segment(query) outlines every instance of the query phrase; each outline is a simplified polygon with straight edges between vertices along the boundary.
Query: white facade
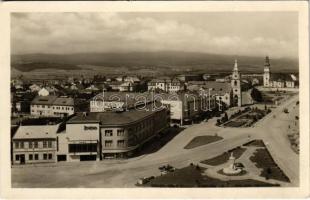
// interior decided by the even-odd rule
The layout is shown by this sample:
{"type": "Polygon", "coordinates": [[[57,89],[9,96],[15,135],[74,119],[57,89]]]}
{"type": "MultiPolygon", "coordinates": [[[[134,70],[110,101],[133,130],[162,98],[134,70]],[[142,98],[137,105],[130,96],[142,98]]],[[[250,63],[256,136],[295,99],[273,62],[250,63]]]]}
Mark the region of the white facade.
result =
{"type": "Polygon", "coordinates": [[[48,96],[49,95],[49,91],[47,89],[43,88],[38,92],[39,97],[40,96],[48,96]]]}
{"type": "Polygon", "coordinates": [[[239,72],[238,71],[238,67],[237,60],[235,60],[234,68],[233,70],[231,83],[233,96],[233,106],[239,106],[239,108],[242,104],[241,99],[242,99],[241,94],[241,86],[240,79],[241,77],[239,72]]]}
{"type": "Polygon", "coordinates": [[[77,162],[81,160],[81,157],[86,156],[91,156],[95,158],[95,160],[99,160],[100,156],[98,152],[99,144],[99,133],[100,129],[99,127],[99,123],[90,123],[84,122],[86,123],[72,124],[66,124],[66,131],[62,133],[57,135],[59,142],[59,148],[57,152],[57,155],[66,155],[66,161],[71,162],[77,162]],[[81,149],[79,150],[74,151],[70,150],[70,145],[88,145],[92,144],[97,145],[97,151],[90,151],[81,149]]]}

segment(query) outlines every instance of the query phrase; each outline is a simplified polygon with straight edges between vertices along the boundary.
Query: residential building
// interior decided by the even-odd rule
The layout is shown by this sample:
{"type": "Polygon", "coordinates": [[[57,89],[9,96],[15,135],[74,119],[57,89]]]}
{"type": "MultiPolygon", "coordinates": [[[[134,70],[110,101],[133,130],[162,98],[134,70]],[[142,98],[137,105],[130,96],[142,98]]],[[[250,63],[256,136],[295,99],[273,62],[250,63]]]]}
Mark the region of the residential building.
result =
{"type": "Polygon", "coordinates": [[[185,89],[184,84],[183,82],[176,78],[171,79],[170,77],[160,77],[162,78],[152,79],[148,84],[148,90],[151,91],[158,89],[165,92],[168,92],[172,93],[184,90],[185,89]]]}
{"type": "Polygon", "coordinates": [[[66,97],[48,96],[37,96],[32,100],[30,110],[31,115],[40,116],[55,116],[62,117],[69,116],[73,114],[74,114],[74,100],[75,99],[66,97]]]}
{"type": "Polygon", "coordinates": [[[47,89],[43,87],[43,88],[38,91],[38,95],[41,96],[48,96],[50,94],[48,90],[47,89]]]}
{"type": "Polygon", "coordinates": [[[103,92],[105,93],[100,93],[94,97],[90,100],[90,112],[102,112],[114,110],[119,110],[117,111],[132,109],[139,106],[143,106],[148,104],[152,102],[152,94],[147,92],[145,93],[133,93],[111,92],[103,92]]]}
{"type": "Polygon", "coordinates": [[[56,162],[56,133],[58,129],[58,125],[29,125],[23,126],[22,124],[17,130],[15,134],[12,139],[12,147],[13,161],[12,159],[13,164],[26,164],[47,163],[52,163],[56,162]]]}
{"type": "Polygon", "coordinates": [[[181,93],[177,94],[170,95],[166,94],[156,94],[154,98],[158,100],[170,110],[170,115],[171,123],[174,124],[178,124],[182,125],[185,123],[189,123],[200,117],[204,113],[213,109],[215,109],[215,102],[214,97],[206,95],[195,93],[181,93]]]}

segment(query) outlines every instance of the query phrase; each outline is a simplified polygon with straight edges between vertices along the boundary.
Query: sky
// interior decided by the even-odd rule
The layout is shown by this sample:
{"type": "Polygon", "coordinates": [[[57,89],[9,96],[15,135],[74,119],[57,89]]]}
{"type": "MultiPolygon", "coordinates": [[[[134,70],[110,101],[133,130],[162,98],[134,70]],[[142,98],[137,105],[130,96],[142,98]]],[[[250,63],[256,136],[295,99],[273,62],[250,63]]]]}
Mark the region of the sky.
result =
{"type": "Polygon", "coordinates": [[[106,13],[11,13],[11,54],[45,53],[62,54],[100,52],[129,52],[162,51],[179,51],[250,56],[263,56],[268,55],[275,58],[298,58],[298,14],[294,12],[156,12],[128,12],[106,13]]]}

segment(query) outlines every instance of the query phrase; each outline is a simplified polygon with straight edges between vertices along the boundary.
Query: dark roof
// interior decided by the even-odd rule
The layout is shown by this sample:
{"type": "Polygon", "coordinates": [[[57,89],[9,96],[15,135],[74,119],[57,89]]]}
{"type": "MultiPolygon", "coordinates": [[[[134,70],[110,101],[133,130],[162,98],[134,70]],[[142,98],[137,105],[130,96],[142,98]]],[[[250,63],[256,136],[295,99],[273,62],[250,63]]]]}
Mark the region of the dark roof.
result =
{"type": "MultiPolygon", "coordinates": [[[[142,93],[137,93],[131,92],[133,93],[117,92],[104,92],[104,100],[107,102],[115,101],[118,102],[124,102],[125,104],[125,106],[130,107],[134,106],[136,103],[137,102],[144,101],[146,98],[147,102],[152,102],[152,94],[148,92],[142,93]]],[[[101,101],[103,100],[103,93],[99,93],[99,94],[92,98],[92,100],[101,101]]]]}
{"type": "Polygon", "coordinates": [[[31,104],[42,105],[59,105],[68,106],[72,106],[74,105],[74,101],[73,98],[68,98],[53,96],[37,96],[32,100],[31,104]]]}
{"type": "Polygon", "coordinates": [[[277,74],[271,73],[270,78],[271,81],[297,81],[298,80],[298,76],[291,74],[277,74]],[[297,80],[293,80],[295,79],[293,77],[297,78],[297,80]]]}
{"type": "Polygon", "coordinates": [[[147,111],[145,110],[138,110],[132,109],[132,110],[121,112],[115,112],[111,111],[105,112],[99,112],[87,113],[86,115],[82,113],[78,113],[67,122],[68,124],[89,123],[99,123],[103,126],[111,126],[126,125],[143,119],[151,115],[156,112],[151,109],[147,111]]]}
{"type": "Polygon", "coordinates": [[[31,104],[47,105],[52,105],[52,103],[56,100],[57,96],[37,96],[32,100],[31,104]]]}
{"type": "Polygon", "coordinates": [[[58,97],[53,103],[53,105],[57,105],[70,106],[74,106],[74,100],[75,99],[71,98],[58,97]]]}

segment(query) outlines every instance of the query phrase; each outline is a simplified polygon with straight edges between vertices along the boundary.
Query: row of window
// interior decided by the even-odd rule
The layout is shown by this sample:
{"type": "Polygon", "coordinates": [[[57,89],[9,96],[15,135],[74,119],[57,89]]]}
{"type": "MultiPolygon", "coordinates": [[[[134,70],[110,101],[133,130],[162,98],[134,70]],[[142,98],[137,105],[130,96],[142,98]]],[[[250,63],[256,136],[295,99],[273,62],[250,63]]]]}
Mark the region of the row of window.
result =
{"type": "MultiPolygon", "coordinates": [[[[105,135],[106,137],[110,137],[113,136],[113,130],[105,130],[105,135]]],[[[125,132],[124,129],[118,129],[117,132],[117,136],[125,136],[125,132]]]]}
{"type": "MultiPolygon", "coordinates": [[[[118,140],[117,143],[117,147],[126,147],[126,143],[125,140],[118,140]]],[[[105,147],[112,147],[113,143],[113,140],[105,140],[104,144],[105,142],[105,147]]]]}
{"type": "MultiPolygon", "coordinates": [[[[72,110],[75,108],[71,107],[66,107],[54,106],[51,108],[59,110],[72,110]]],[[[36,107],[41,108],[39,107],[45,108],[45,105],[39,106],[41,105],[32,105],[32,107],[36,107]]],[[[48,105],[47,107],[46,105],[46,108],[50,108],[52,107],[48,105]]]]}
{"type": "MultiPolygon", "coordinates": [[[[39,154],[29,154],[28,156],[28,160],[39,160],[39,154]]],[[[53,158],[53,154],[45,154],[47,153],[43,154],[43,160],[52,160],[53,158]]],[[[15,158],[16,161],[20,161],[22,156],[24,156],[24,154],[17,154],[16,153],[15,158]]]]}
{"type": "MultiPolygon", "coordinates": [[[[25,147],[25,142],[21,141],[22,142],[14,142],[15,146],[15,149],[24,149],[25,147]]],[[[30,149],[34,148],[38,148],[39,144],[39,142],[37,141],[31,142],[33,141],[29,142],[28,143],[28,148],[30,149]]],[[[43,148],[52,148],[52,141],[43,141],[43,148]]]]}

